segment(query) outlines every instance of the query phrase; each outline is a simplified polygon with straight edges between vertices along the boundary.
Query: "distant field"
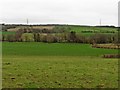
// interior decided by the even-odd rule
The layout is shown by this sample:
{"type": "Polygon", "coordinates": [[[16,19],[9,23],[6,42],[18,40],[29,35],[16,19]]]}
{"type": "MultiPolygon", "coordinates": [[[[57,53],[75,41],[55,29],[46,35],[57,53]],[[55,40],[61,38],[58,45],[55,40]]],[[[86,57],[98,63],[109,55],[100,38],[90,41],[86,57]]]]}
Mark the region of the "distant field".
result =
{"type": "Polygon", "coordinates": [[[96,34],[109,35],[116,35],[118,33],[79,33],[80,35],[87,36],[91,36],[96,34]]]}
{"type": "Polygon", "coordinates": [[[34,29],[50,29],[50,30],[54,28],[54,26],[36,26],[28,27],[24,26],[20,26],[18,27],[9,29],[6,31],[14,32],[19,31],[17,30],[25,28],[34,29]]]}
{"type": "Polygon", "coordinates": [[[3,35],[15,34],[15,32],[2,32],[3,35]]]}
{"type": "Polygon", "coordinates": [[[15,28],[7,29],[7,31],[11,32],[15,32],[19,30],[21,28],[17,27],[15,28]]]}
{"type": "Polygon", "coordinates": [[[55,26],[34,26],[31,28],[36,29],[48,29],[52,30],[55,26]]]}
{"type": "Polygon", "coordinates": [[[83,27],[77,26],[70,26],[71,30],[69,31],[74,31],[80,33],[81,31],[88,30],[93,30],[94,32],[94,30],[103,32],[104,30],[104,32],[107,31],[113,31],[117,32],[117,28],[113,28],[101,27],[91,27],[87,26],[89,27],[85,26],[83,27]]]}
{"type": "Polygon", "coordinates": [[[117,28],[103,27],[99,27],[85,26],[69,26],[71,25],[67,26],[65,25],[63,26],[33,26],[29,27],[21,26],[14,28],[8,29],[8,31],[13,31],[14,32],[20,29],[26,28],[33,29],[46,29],[50,30],[54,29],[63,30],[70,31],[74,31],[78,33],[81,33],[83,31],[90,30],[91,32],[91,30],[100,32],[104,32],[104,33],[109,31],[113,31],[117,33],[117,31],[118,33],[117,28]]]}
{"type": "Polygon", "coordinates": [[[85,44],[60,43],[41,43],[29,42],[15,43],[3,42],[3,88],[117,88],[118,86],[118,60],[116,59],[106,59],[102,58],[103,53],[104,54],[114,54],[118,52],[117,50],[103,49],[92,48],[91,45],[85,44]]]}

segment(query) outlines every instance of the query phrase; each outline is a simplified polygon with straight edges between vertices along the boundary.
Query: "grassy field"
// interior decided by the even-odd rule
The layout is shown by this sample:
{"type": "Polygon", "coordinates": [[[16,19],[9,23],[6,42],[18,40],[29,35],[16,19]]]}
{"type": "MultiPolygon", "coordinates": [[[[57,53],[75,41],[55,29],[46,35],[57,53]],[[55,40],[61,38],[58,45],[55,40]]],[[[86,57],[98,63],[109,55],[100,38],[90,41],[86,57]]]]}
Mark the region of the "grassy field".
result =
{"type": "Polygon", "coordinates": [[[3,35],[6,35],[15,34],[15,32],[2,32],[3,35]]]}
{"type": "Polygon", "coordinates": [[[57,43],[45,43],[29,42],[25,42],[19,43],[21,42],[16,43],[18,42],[14,43],[7,42],[5,43],[4,41],[3,46],[3,56],[6,55],[15,55],[19,56],[17,55],[24,56],[97,56],[97,57],[102,55],[105,54],[115,54],[119,52],[117,50],[103,49],[92,48],[91,45],[85,44],[79,44],[61,43],[63,44],[57,43]]]}
{"type": "MultiPolygon", "coordinates": [[[[37,29],[43,29],[54,30],[52,29],[59,30],[64,30],[70,32],[71,31],[75,31],[77,33],[81,33],[83,31],[87,31],[85,30],[90,31],[97,31],[99,33],[106,33],[112,31],[115,33],[118,33],[117,29],[118,30],[117,28],[103,27],[99,27],[85,26],[69,26],[71,25],[67,26],[63,25],[65,26],[39,26],[25,27],[24,26],[13,28],[7,30],[10,32],[15,32],[20,29],[27,28],[32,29],[30,28],[37,29]]],[[[8,32],[3,32],[3,34],[6,34],[8,32]]]]}
{"type": "Polygon", "coordinates": [[[92,30],[95,31],[93,30],[100,32],[110,31],[114,31],[117,32],[117,28],[113,28],[105,27],[96,27],[82,26],[70,26],[68,27],[72,29],[69,31],[74,31],[78,33],[81,33],[81,31],[88,30],[92,30]]]}
{"type": "Polygon", "coordinates": [[[91,48],[91,45],[83,44],[72,44],[62,43],[64,44],[54,43],[51,44],[47,43],[35,43],[31,42],[27,43],[12,43],[4,42],[3,45],[3,88],[54,88],[103,88],[117,88],[118,86],[118,60],[116,59],[106,59],[102,58],[103,53],[104,54],[114,54],[118,52],[117,50],[103,49],[91,48]]]}

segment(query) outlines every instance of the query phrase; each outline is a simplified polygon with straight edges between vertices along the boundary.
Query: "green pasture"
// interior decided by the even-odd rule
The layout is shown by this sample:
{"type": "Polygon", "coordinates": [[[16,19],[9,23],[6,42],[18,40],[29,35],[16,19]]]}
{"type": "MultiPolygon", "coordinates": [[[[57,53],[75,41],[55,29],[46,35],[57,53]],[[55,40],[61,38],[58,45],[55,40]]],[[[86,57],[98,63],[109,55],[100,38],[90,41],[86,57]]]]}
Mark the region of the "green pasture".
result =
{"type": "Polygon", "coordinates": [[[104,59],[95,57],[95,58],[90,57],[70,56],[26,56],[28,57],[20,56],[5,56],[7,57],[3,57],[3,87],[6,88],[117,88],[118,86],[118,60],[116,59],[104,59]]]}
{"type": "Polygon", "coordinates": [[[3,74],[3,80],[2,78],[3,84],[3,88],[117,88],[118,86],[118,60],[116,59],[106,59],[102,58],[103,53],[104,54],[114,54],[118,52],[117,50],[103,49],[92,48],[91,45],[86,44],[82,44],[62,43],[44,43],[26,42],[18,43],[12,42],[14,43],[7,42],[3,42],[2,48],[3,52],[3,68],[2,66],[3,74]]]}
{"type": "Polygon", "coordinates": [[[117,35],[117,33],[78,33],[78,35],[81,35],[86,37],[91,36],[98,34],[107,35],[112,35],[110,36],[117,35]]]}
{"type": "Polygon", "coordinates": [[[113,31],[117,32],[117,29],[115,28],[107,28],[103,27],[105,28],[101,27],[71,27],[71,31],[74,31],[80,33],[81,31],[85,31],[89,30],[101,32],[113,31]]]}
{"type": "Polygon", "coordinates": [[[17,55],[22,56],[100,56],[104,54],[113,54],[118,53],[118,50],[107,49],[93,48],[92,49],[91,45],[87,44],[83,44],[67,43],[45,43],[29,42],[13,42],[15,43],[8,42],[4,42],[3,45],[3,56],[6,55],[15,55],[19,56],[17,55]]]}
{"type": "Polygon", "coordinates": [[[3,33],[2,31],[2,35],[6,35],[15,34],[17,32],[10,32],[4,31],[3,33]]]}

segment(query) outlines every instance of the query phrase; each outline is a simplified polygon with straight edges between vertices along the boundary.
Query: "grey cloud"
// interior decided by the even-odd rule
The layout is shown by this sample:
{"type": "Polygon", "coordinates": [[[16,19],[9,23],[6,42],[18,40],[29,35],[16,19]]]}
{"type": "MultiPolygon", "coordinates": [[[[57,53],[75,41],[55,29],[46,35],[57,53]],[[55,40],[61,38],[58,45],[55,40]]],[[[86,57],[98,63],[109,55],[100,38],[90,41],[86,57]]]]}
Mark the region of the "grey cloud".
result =
{"type": "Polygon", "coordinates": [[[1,13],[0,20],[1,18],[3,22],[10,23],[25,23],[27,17],[32,25],[32,23],[59,23],[63,23],[70,24],[68,23],[75,24],[94,25],[98,25],[99,24],[99,20],[101,17],[102,21],[103,26],[104,25],[108,24],[109,25],[116,25],[117,27],[117,12],[118,6],[117,8],[118,2],[120,0],[3,0],[1,5],[0,7],[2,8],[1,13]]]}

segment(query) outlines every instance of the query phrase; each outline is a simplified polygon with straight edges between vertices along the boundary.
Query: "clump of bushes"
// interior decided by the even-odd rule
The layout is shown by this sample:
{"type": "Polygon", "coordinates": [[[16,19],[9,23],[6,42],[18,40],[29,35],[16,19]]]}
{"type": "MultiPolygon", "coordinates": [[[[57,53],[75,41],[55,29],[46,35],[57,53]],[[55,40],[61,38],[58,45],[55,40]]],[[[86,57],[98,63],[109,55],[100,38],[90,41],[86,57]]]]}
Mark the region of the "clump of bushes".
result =
{"type": "Polygon", "coordinates": [[[120,49],[120,47],[116,44],[93,44],[92,47],[95,48],[100,48],[113,49],[120,49]]]}
{"type": "Polygon", "coordinates": [[[108,30],[103,31],[102,29],[102,31],[98,30],[100,31],[96,30],[83,30],[80,32],[85,33],[115,33],[115,31],[110,30],[112,31],[108,30]]]}
{"type": "Polygon", "coordinates": [[[103,54],[103,58],[120,58],[120,54],[105,54],[104,56],[103,54]]]}
{"type": "Polygon", "coordinates": [[[98,33],[98,31],[96,30],[83,30],[80,32],[85,33],[98,33]]]}

